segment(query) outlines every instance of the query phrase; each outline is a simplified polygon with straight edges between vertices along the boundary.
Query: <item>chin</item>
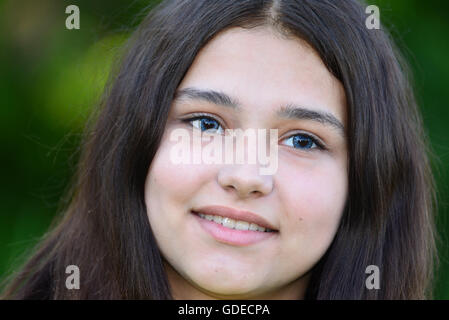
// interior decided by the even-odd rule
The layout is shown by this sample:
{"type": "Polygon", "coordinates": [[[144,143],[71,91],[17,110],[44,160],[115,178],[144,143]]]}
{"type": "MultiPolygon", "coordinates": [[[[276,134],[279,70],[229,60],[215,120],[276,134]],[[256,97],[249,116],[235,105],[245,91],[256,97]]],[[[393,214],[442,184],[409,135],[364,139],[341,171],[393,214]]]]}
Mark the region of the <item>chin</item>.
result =
{"type": "Polygon", "coordinates": [[[210,296],[219,299],[240,299],[242,300],[247,299],[256,298],[261,294],[256,292],[256,290],[250,290],[244,289],[239,286],[234,287],[230,286],[226,286],[226,288],[219,286],[210,287],[210,285],[206,288],[201,288],[205,293],[210,296]]]}
{"type": "Polygon", "coordinates": [[[254,279],[246,279],[243,282],[242,279],[225,279],[217,280],[216,277],[208,277],[206,278],[202,277],[201,280],[195,281],[196,285],[200,287],[204,291],[208,294],[214,296],[224,298],[231,298],[233,297],[238,298],[249,297],[255,295],[258,290],[263,284],[253,280],[254,279]]]}

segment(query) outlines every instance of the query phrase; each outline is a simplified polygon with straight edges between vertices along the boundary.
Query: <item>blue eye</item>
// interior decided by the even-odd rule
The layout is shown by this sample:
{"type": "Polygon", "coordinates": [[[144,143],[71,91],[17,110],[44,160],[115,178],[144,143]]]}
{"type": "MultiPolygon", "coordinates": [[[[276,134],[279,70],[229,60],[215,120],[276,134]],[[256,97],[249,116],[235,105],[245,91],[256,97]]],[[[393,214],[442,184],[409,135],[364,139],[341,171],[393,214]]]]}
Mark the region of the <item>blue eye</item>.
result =
{"type": "MultiPolygon", "coordinates": [[[[302,133],[298,133],[293,135],[284,140],[288,142],[284,144],[292,147],[296,149],[305,150],[314,150],[312,149],[326,150],[323,144],[316,138],[310,135],[302,133]]],[[[198,115],[184,120],[182,121],[189,123],[194,127],[201,130],[202,132],[206,132],[222,134],[225,132],[219,121],[209,116],[202,115],[198,115]]]]}
{"type": "Polygon", "coordinates": [[[216,120],[210,117],[204,116],[199,116],[192,118],[184,120],[184,121],[188,122],[193,126],[198,129],[199,129],[204,132],[205,131],[213,131],[211,132],[222,134],[224,131],[219,122],[216,120]]]}
{"type": "Polygon", "coordinates": [[[287,139],[284,141],[288,141],[290,142],[285,144],[296,149],[307,150],[319,148],[317,149],[324,149],[322,145],[314,138],[308,135],[304,134],[296,134],[291,136],[287,139]]]}

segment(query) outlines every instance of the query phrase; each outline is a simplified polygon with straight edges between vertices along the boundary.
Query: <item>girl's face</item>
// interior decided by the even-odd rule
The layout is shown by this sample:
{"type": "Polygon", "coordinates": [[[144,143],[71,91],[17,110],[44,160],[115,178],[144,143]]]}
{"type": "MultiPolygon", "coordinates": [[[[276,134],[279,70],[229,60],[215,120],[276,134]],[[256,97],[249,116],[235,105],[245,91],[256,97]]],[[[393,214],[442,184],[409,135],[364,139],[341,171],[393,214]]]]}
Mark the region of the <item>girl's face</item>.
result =
{"type": "Polygon", "coordinates": [[[305,43],[298,39],[285,39],[267,27],[251,29],[232,28],[219,34],[200,51],[178,88],[194,94],[180,94],[173,102],[161,145],[149,169],[145,189],[145,198],[149,220],[163,257],[174,299],[223,298],[299,299],[303,297],[312,268],[325,253],[335,236],[347,197],[347,147],[344,133],[346,122],[345,97],[341,83],[331,75],[317,54],[305,43]],[[261,175],[258,164],[223,163],[219,164],[174,164],[172,157],[172,148],[180,142],[170,140],[170,133],[182,127],[193,137],[194,132],[206,131],[214,139],[223,137],[223,129],[278,129],[277,171],[271,175],[261,175]],[[256,231],[251,223],[271,228],[274,232],[256,231]],[[218,206],[235,209],[234,214],[209,206],[218,206]],[[232,102],[217,98],[218,93],[231,97],[232,102]],[[234,221],[241,221],[236,224],[247,231],[231,229],[234,221]],[[198,211],[211,215],[200,218],[198,211]]]}

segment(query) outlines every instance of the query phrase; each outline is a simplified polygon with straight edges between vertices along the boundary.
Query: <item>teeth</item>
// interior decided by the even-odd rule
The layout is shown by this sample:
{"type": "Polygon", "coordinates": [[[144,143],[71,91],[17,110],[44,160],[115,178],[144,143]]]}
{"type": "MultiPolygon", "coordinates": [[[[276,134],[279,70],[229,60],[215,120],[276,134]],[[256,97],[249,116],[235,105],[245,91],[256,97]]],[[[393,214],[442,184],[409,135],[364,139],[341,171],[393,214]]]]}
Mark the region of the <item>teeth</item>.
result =
{"type": "Polygon", "coordinates": [[[253,223],[251,223],[249,227],[249,230],[256,231],[258,230],[258,225],[257,225],[253,223]]]}
{"type": "Polygon", "coordinates": [[[222,225],[228,228],[234,229],[236,222],[235,220],[225,217],[224,217],[222,221],[222,225]]]}
{"type": "Polygon", "coordinates": [[[249,223],[247,222],[241,221],[237,221],[235,225],[235,229],[238,230],[249,230],[249,223]]]}
{"type": "Polygon", "coordinates": [[[263,232],[273,232],[273,230],[266,228],[260,226],[256,224],[238,220],[231,219],[231,218],[214,215],[208,215],[200,213],[197,214],[202,218],[222,225],[225,227],[232,229],[247,231],[247,230],[263,232]]]}

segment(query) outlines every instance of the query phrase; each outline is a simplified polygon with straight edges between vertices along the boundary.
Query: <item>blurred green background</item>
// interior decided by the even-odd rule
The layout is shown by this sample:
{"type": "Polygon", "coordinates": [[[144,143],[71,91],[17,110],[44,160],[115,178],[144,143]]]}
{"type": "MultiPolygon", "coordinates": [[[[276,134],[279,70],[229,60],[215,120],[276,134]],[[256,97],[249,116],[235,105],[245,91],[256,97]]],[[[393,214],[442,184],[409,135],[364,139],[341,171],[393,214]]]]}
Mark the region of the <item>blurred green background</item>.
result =
{"type": "MultiPolygon", "coordinates": [[[[99,99],[111,64],[117,57],[121,46],[143,17],[150,7],[159,1],[98,0],[94,1],[30,0],[0,0],[0,143],[0,167],[1,173],[0,196],[0,280],[24,261],[25,254],[48,228],[52,219],[59,210],[60,199],[66,190],[77,161],[80,136],[89,111],[99,99]],[[65,8],[73,3],[80,8],[80,30],[68,30],[65,26],[66,15],[65,8]]],[[[427,131],[430,137],[435,155],[431,160],[437,181],[439,205],[438,214],[440,268],[436,275],[435,299],[449,299],[449,227],[448,214],[449,190],[447,183],[449,179],[449,79],[449,2],[432,0],[376,0],[367,3],[379,5],[381,20],[389,29],[414,71],[416,93],[427,131]]]]}

